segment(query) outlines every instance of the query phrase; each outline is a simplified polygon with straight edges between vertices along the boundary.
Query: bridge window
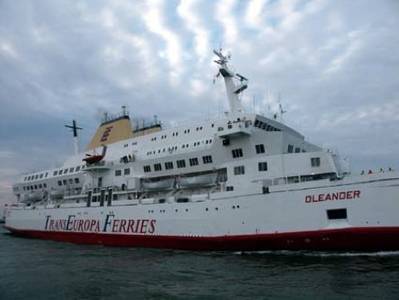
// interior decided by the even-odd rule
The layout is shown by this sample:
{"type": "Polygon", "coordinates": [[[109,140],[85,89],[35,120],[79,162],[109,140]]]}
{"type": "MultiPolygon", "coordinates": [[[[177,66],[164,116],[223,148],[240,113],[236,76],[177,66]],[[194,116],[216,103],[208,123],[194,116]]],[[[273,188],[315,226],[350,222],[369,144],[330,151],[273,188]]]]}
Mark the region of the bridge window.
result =
{"type": "Polygon", "coordinates": [[[233,149],[232,151],[232,154],[233,158],[238,158],[243,156],[243,152],[241,148],[237,149],[233,149]]]}
{"type": "Polygon", "coordinates": [[[70,174],[71,173],[75,170],[74,169],[73,167],[69,169],[70,174]]]}
{"type": "Polygon", "coordinates": [[[143,165],[144,172],[147,172],[145,173],[150,172],[151,172],[151,166],[149,165],[145,165],[144,167],[143,165]]]}
{"type": "Polygon", "coordinates": [[[243,166],[237,166],[235,167],[234,168],[234,175],[241,175],[245,174],[245,167],[243,166]]]}
{"type": "Polygon", "coordinates": [[[74,178],[75,184],[79,184],[79,178],[75,178],[75,180],[74,178]]]}
{"type": "Polygon", "coordinates": [[[300,153],[301,151],[299,150],[302,150],[298,147],[295,148],[295,153],[300,153]]]}
{"type": "Polygon", "coordinates": [[[130,173],[130,168],[125,168],[124,171],[124,175],[129,175],[130,173]]]}
{"type": "Polygon", "coordinates": [[[268,167],[267,162],[259,162],[258,165],[258,169],[260,172],[265,171],[269,170],[268,169],[268,167]]]}
{"type": "Polygon", "coordinates": [[[78,172],[80,170],[80,166],[78,166],[75,168],[75,172],[78,172]]]}
{"type": "Polygon", "coordinates": [[[233,191],[234,190],[234,186],[226,186],[226,191],[233,191]]]}
{"type": "Polygon", "coordinates": [[[62,185],[62,181],[60,179],[58,182],[59,187],[60,186],[62,185]]]}
{"type": "Polygon", "coordinates": [[[154,164],[154,170],[157,171],[162,171],[162,167],[160,163],[156,163],[158,164],[154,164]]]}
{"type": "Polygon", "coordinates": [[[115,176],[121,176],[122,175],[122,171],[120,170],[115,170],[115,176]]]}
{"type": "Polygon", "coordinates": [[[203,163],[206,164],[212,163],[212,156],[208,155],[209,156],[205,156],[201,157],[203,158],[203,163]]]}
{"type": "Polygon", "coordinates": [[[177,167],[180,168],[184,168],[186,165],[185,160],[177,160],[177,167]]]}
{"type": "Polygon", "coordinates": [[[168,169],[173,169],[173,162],[165,162],[165,169],[170,170],[168,169]]]}
{"type": "Polygon", "coordinates": [[[191,166],[195,166],[199,164],[198,159],[199,158],[191,158],[189,159],[190,165],[191,166]]]}
{"type": "Polygon", "coordinates": [[[256,151],[257,154],[264,153],[265,153],[265,149],[264,144],[257,144],[259,145],[255,145],[256,151]]]}
{"type": "Polygon", "coordinates": [[[294,147],[293,145],[288,145],[287,153],[288,152],[289,153],[293,153],[294,147]]]}
{"type": "Polygon", "coordinates": [[[314,167],[320,167],[320,157],[315,157],[311,158],[311,166],[314,167]]]}

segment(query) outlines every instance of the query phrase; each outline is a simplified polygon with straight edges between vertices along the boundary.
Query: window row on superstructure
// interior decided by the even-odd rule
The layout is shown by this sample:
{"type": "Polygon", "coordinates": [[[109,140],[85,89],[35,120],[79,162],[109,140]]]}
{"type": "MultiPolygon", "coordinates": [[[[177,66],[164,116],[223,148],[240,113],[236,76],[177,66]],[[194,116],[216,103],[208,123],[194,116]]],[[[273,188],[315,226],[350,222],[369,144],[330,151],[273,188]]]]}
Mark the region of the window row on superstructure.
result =
{"type": "Polygon", "coordinates": [[[281,130],[264,122],[257,119],[256,118],[254,125],[254,127],[256,127],[263,130],[268,131],[281,131],[281,130]]]}
{"type": "MultiPolygon", "coordinates": [[[[244,175],[245,173],[245,166],[243,165],[239,165],[241,166],[235,166],[233,169],[234,175],[244,175]]],[[[258,170],[259,172],[263,172],[268,171],[268,166],[267,162],[258,162],[258,170]]]]}
{"type": "Polygon", "coordinates": [[[289,144],[287,148],[287,153],[304,153],[307,151],[304,149],[299,148],[301,147],[297,147],[293,146],[295,145],[289,144]]]}
{"type": "MultiPolygon", "coordinates": [[[[23,190],[26,191],[31,191],[35,190],[46,189],[47,187],[47,183],[43,182],[45,183],[40,183],[32,185],[27,185],[22,187],[23,190]]],[[[72,178],[60,180],[58,180],[58,186],[77,184],[81,183],[80,182],[79,178],[75,177],[77,178],[72,178]]]]}
{"type": "MultiPolygon", "coordinates": [[[[162,140],[167,138],[167,134],[163,134],[161,135],[155,136],[151,138],[151,141],[156,141],[158,138],[162,140]]],[[[204,127],[203,126],[199,126],[195,128],[195,131],[200,131],[204,129],[204,127]]],[[[186,129],[182,132],[185,134],[189,134],[191,132],[191,128],[187,129],[186,129]]],[[[179,134],[179,132],[177,131],[173,132],[172,131],[172,136],[175,137],[177,137],[179,134]]],[[[214,127],[214,124],[212,124],[212,127],[214,127]]],[[[194,132],[194,128],[192,128],[193,130],[194,132]]]]}
{"type": "MultiPolygon", "coordinates": [[[[53,171],[53,176],[75,173],[85,168],[85,165],[79,165],[79,166],[62,169],[56,170],[53,171]]],[[[29,175],[24,177],[24,182],[29,181],[39,180],[44,178],[48,178],[50,174],[49,175],[49,171],[45,171],[45,172],[38,174],[29,175]]]]}
{"type": "MultiPolygon", "coordinates": [[[[174,145],[175,146],[170,146],[167,148],[165,148],[148,151],[146,153],[147,156],[154,155],[158,153],[162,153],[168,151],[170,152],[175,151],[178,149],[178,146],[174,145]]],[[[214,141],[211,139],[206,139],[208,140],[197,141],[193,143],[192,144],[193,147],[198,147],[201,143],[207,145],[212,143],[214,141]]],[[[181,147],[182,149],[186,149],[190,147],[190,144],[188,143],[184,144],[182,144],[181,147]]]]}
{"type": "MultiPolygon", "coordinates": [[[[196,157],[193,158],[189,158],[188,163],[187,165],[185,159],[177,160],[176,163],[176,167],[179,168],[184,168],[189,165],[190,166],[195,166],[199,165],[199,159],[196,157]]],[[[211,155],[204,155],[206,156],[202,156],[202,160],[203,164],[209,164],[213,162],[213,159],[211,155]]],[[[165,170],[169,170],[174,169],[174,165],[175,165],[173,161],[169,161],[164,163],[164,166],[165,170]]],[[[160,163],[155,163],[153,166],[153,170],[157,172],[162,170],[162,164],[160,163]]],[[[147,173],[152,171],[151,165],[144,165],[143,168],[144,172],[147,173]]]]}

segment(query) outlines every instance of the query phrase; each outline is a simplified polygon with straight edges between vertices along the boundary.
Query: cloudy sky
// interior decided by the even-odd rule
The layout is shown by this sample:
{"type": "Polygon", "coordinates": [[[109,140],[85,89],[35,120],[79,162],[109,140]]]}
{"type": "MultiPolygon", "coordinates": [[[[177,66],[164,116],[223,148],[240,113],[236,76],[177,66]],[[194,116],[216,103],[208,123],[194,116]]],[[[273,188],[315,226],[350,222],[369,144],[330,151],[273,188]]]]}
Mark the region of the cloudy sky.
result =
{"type": "Polygon", "coordinates": [[[151,117],[156,114],[167,126],[192,118],[206,118],[224,111],[227,106],[222,82],[211,83],[217,69],[212,62],[212,49],[221,47],[232,54],[232,62],[236,70],[249,78],[249,87],[243,99],[247,110],[267,114],[275,111],[279,96],[286,112],[284,121],[304,134],[308,140],[327,147],[339,148],[341,155],[349,158],[353,169],[399,167],[399,0],[306,1],[245,0],[202,1],[198,0],[138,1],[83,1],[55,0],[28,1],[0,0],[0,202],[8,199],[13,180],[19,173],[55,166],[73,151],[71,136],[62,125],[74,119],[83,127],[82,144],[86,144],[98,123],[103,111],[118,112],[121,105],[127,105],[133,118],[151,117]]]}

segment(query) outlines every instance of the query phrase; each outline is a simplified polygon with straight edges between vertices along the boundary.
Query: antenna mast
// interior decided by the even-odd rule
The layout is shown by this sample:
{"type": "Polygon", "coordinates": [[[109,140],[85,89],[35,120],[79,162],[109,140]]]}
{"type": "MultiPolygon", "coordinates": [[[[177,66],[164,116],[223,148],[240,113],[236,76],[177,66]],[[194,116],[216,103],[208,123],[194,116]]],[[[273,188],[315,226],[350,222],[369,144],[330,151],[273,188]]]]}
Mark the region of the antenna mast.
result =
{"type": "Polygon", "coordinates": [[[82,130],[83,128],[77,126],[77,123],[74,119],[72,122],[72,125],[63,125],[67,128],[71,129],[73,133],[74,145],[74,153],[77,154],[79,153],[79,143],[78,134],[78,130],[82,130]]]}
{"type": "Polygon", "coordinates": [[[218,50],[220,51],[215,50],[213,51],[215,55],[217,55],[219,59],[213,61],[219,65],[219,70],[216,76],[216,78],[222,75],[225,83],[228,100],[229,102],[230,112],[234,114],[234,113],[243,112],[243,107],[239,95],[241,93],[248,87],[248,79],[241,75],[237,73],[235,73],[229,68],[227,64],[230,59],[230,55],[226,56],[222,54],[222,49],[218,50]]]}

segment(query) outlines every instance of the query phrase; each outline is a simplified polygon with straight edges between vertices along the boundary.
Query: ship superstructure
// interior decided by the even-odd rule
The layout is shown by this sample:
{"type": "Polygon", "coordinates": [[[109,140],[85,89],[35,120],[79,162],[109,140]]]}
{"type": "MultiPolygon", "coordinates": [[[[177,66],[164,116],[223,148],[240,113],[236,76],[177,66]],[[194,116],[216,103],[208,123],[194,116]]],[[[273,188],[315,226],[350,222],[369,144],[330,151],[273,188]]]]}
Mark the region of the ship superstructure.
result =
{"type": "Polygon", "coordinates": [[[133,128],[125,107],[119,116],[106,116],[85,151],[74,155],[59,168],[23,175],[13,189],[20,205],[7,210],[6,227],[16,234],[82,243],[205,250],[312,249],[399,249],[399,224],[398,211],[399,177],[396,172],[352,177],[338,155],[306,141],[303,135],[273,118],[245,112],[239,96],[248,86],[247,78],[232,71],[228,64],[229,58],[215,50],[217,56],[218,76],[222,76],[225,84],[230,111],[221,118],[188,122],[173,128],[163,129],[159,121],[147,126],[133,128]]]}

